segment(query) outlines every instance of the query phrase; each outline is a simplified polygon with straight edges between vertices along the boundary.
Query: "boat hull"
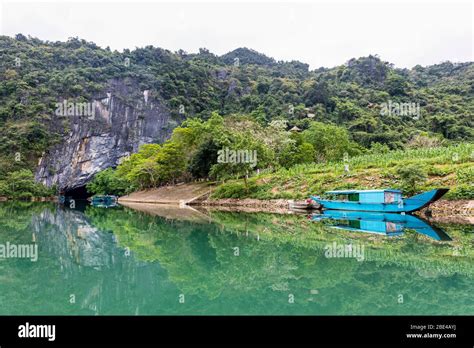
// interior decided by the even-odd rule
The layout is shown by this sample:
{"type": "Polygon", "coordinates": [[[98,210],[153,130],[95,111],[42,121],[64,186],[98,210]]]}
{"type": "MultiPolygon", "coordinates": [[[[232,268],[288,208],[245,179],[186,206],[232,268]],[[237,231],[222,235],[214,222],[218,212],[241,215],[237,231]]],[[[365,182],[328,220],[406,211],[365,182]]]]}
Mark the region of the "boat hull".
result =
{"type": "Polygon", "coordinates": [[[436,189],[434,190],[428,191],[418,195],[405,199],[398,203],[370,203],[362,202],[342,201],[326,200],[316,197],[312,197],[313,200],[321,205],[325,209],[335,210],[358,211],[394,213],[407,213],[416,211],[422,209],[443,196],[449,189],[436,189]]]}

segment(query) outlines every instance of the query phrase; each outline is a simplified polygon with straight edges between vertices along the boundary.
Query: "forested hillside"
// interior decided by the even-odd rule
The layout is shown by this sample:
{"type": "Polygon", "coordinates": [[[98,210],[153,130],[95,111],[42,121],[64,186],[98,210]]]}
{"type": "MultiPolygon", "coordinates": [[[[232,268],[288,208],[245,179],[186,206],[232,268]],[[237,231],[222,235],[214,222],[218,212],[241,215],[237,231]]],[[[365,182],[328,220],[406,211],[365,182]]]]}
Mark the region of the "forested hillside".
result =
{"type": "MultiPolygon", "coordinates": [[[[174,52],[150,46],[120,53],[74,37],[65,42],[47,42],[19,34],[14,38],[0,36],[0,195],[12,195],[11,182],[19,175],[27,181],[31,178],[28,171],[34,172],[39,157],[54,144],[64,141],[72,131],[69,119],[55,117],[56,104],[63,101],[88,102],[106,96],[112,80],[139,87],[138,93],[129,95],[123,102],[132,106],[149,90],[169,108],[171,116],[171,129],[181,125],[183,121],[196,131],[212,130],[211,114],[222,133],[211,136],[197,136],[180,143],[176,140],[186,132],[186,127],[181,127],[181,135],[174,135],[174,144],[162,145],[169,151],[184,152],[183,170],[152,178],[140,179],[133,188],[158,185],[185,177],[206,177],[225,172],[229,175],[240,175],[249,169],[227,171],[222,166],[211,171],[212,164],[204,163],[223,146],[260,149],[258,169],[276,170],[281,167],[288,168],[296,164],[340,160],[343,154],[356,155],[376,151],[401,150],[412,147],[429,147],[450,145],[474,141],[474,63],[444,63],[426,67],[416,66],[411,69],[399,69],[375,55],[349,59],[345,65],[310,70],[308,65],[299,61],[281,62],[250,49],[240,48],[219,57],[203,48],[196,55],[182,51],[174,52]],[[257,139],[244,140],[250,134],[257,139]]],[[[162,159],[155,158],[161,147],[151,148],[155,152],[148,157],[155,163],[164,163],[177,154],[161,154],[162,159]]],[[[35,187],[33,194],[42,195],[41,187],[35,187]]],[[[142,177],[151,170],[138,169],[142,177]]]]}

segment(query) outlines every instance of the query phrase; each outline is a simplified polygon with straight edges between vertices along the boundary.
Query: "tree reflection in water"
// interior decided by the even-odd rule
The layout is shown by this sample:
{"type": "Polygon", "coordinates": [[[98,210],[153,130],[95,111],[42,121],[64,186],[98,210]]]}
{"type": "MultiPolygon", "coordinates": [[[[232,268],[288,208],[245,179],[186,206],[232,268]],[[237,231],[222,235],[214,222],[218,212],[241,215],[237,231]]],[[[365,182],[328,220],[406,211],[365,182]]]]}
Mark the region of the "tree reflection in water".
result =
{"type": "Polygon", "coordinates": [[[111,209],[88,207],[83,211],[64,209],[52,204],[23,204],[7,202],[0,204],[0,243],[31,243],[33,236],[39,247],[38,262],[16,259],[0,260],[0,314],[9,314],[279,314],[338,315],[361,314],[472,314],[474,310],[469,291],[474,277],[472,234],[466,232],[473,226],[447,225],[441,226],[453,240],[441,242],[408,230],[401,236],[390,238],[384,236],[335,230],[323,222],[315,223],[300,215],[218,212],[196,213],[178,209],[158,209],[142,212],[122,207],[111,209]],[[324,247],[331,243],[364,245],[365,256],[362,262],[349,258],[325,258],[324,247]]]}

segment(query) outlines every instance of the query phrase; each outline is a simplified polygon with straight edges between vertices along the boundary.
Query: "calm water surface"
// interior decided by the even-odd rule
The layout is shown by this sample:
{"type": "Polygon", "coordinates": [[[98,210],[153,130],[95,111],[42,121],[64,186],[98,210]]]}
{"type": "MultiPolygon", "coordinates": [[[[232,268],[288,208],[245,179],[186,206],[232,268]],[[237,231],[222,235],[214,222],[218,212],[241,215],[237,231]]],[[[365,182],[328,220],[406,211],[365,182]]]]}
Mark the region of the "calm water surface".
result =
{"type": "Polygon", "coordinates": [[[37,261],[16,257],[0,258],[0,314],[133,315],[291,314],[322,315],[474,314],[473,286],[474,282],[474,264],[473,225],[463,224],[436,224],[436,228],[444,231],[451,239],[439,241],[410,229],[393,236],[336,229],[332,221],[311,219],[304,215],[256,213],[204,212],[167,207],[141,206],[139,210],[123,207],[106,209],[88,206],[73,210],[49,203],[24,203],[0,202],[0,245],[38,245],[37,261]],[[336,253],[342,246],[346,254],[336,253]]]}

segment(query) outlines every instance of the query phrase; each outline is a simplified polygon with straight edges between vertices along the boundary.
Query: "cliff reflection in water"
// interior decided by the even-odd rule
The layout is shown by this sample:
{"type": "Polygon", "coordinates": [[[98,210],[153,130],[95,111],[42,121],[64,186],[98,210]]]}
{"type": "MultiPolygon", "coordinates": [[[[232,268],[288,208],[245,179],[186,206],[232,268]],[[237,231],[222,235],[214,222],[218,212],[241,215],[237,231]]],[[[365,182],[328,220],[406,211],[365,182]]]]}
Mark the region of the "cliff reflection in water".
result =
{"type": "Polygon", "coordinates": [[[38,262],[16,259],[0,260],[0,314],[7,314],[266,314],[470,314],[474,312],[470,291],[474,276],[472,233],[472,225],[443,225],[442,229],[450,235],[452,241],[437,241],[419,233],[407,231],[403,235],[390,238],[380,235],[347,232],[334,229],[322,222],[315,223],[304,216],[258,213],[198,212],[167,207],[141,207],[142,211],[125,208],[106,209],[87,207],[85,211],[69,210],[50,204],[1,203],[0,208],[0,243],[31,243],[33,239],[39,246],[38,262]],[[350,257],[327,258],[324,251],[330,245],[364,245],[364,261],[350,257]]]}

